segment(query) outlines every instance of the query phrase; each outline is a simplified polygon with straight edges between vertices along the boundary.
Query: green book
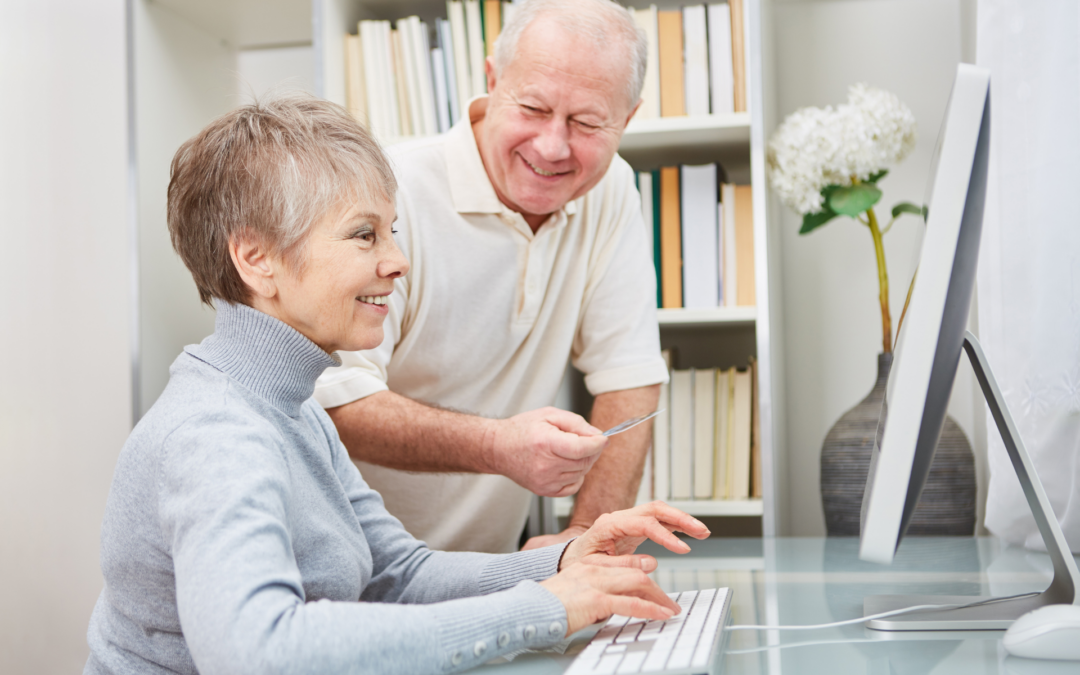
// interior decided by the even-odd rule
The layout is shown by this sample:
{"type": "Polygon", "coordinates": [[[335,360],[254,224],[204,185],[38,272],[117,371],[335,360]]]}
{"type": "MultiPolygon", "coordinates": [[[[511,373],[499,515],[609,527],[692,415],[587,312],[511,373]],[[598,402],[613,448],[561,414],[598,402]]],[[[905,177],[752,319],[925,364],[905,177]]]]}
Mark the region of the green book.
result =
{"type": "Polygon", "coordinates": [[[652,170],[652,180],[654,188],[652,193],[653,205],[652,213],[653,217],[652,229],[653,239],[653,246],[654,268],[657,279],[656,287],[657,291],[657,308],[663,307],[661,277],[660,273],[661,267],[660,250],[661,252],[660,233],[660,170],[652,170]]]}

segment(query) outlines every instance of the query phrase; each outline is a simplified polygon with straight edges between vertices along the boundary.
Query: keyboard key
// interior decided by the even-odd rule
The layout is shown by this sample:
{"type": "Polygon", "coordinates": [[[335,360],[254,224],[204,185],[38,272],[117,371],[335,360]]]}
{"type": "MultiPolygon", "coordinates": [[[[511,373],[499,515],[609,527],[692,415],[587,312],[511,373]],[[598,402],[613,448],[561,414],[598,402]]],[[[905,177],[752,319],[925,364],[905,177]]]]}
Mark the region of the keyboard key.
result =
{"type": "Polygon", "coordinates": [[[645,660],[647,652],[633,652],[627,654],[618,668],[616,672],[620,674],[627,673],[636,673],[640,671],[641,667],[645,660]]]}
{"type": "Polygon", "coordinates": [[[614,675],[618,666],[624,656],[621,654],[615,654],[610,656],[606,655],[602,658],[593,671],[594,675],[614,675]]]}

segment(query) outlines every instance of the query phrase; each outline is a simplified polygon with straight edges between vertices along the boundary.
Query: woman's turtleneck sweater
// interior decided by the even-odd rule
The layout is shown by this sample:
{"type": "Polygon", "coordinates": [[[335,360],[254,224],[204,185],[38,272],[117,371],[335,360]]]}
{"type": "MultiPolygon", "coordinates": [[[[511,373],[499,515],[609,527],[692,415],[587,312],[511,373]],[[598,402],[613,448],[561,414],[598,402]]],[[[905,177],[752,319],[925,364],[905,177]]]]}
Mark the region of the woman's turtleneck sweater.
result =
{"type": "Polygon", "coordinates": [[[337,361],[289,326],[248,306],[219,302],[215,333],[200,344],[187,347],[171,367],[168,387],[130,435],[119,457],[105,513],[101,541],[101,561],[105,584],[90,621],[88,673],[441,673],[462,670],[514,650],[556,644],[566,633],[566,614],[558,598],[534,582],[555,574],[563,546],[505,555],[434,552],[408,534],[366,484],[348,456],[329,417],[311,398],[317,376],[337,361]]]}

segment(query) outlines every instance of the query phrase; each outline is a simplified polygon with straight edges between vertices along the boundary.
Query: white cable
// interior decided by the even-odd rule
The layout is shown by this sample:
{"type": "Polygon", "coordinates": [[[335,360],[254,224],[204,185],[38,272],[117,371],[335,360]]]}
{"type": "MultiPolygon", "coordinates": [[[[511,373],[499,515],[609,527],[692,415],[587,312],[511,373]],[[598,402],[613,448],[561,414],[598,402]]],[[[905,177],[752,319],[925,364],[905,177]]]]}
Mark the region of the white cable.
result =
{"type": "Polygon", "coordinates": [[[750,625],[735,625],[727,627],[728,631],[741,630],[814,630],[861,623],[868,621],[917,611],[935,609],[960,609],[996,603],[1019,598],[1037,596],[1040,592],[1032,592],[1009,596],[993,598],[965,604],[919,605],[843,621],[824,624],[810,625],[784,626],[750,625]]]}
{"type": "Polygon", "coordinates": [[[728,631],[815,631],[819,629],[832,629],[837,626],[868,621],[901,615],[922,609],[956,609],[964,605],[917,605],[913,607],[907,607],[890,611],[883,611],[878,615],[874,615],[830,623],[818,623],[811,625],[728,625],[728,631]]]}

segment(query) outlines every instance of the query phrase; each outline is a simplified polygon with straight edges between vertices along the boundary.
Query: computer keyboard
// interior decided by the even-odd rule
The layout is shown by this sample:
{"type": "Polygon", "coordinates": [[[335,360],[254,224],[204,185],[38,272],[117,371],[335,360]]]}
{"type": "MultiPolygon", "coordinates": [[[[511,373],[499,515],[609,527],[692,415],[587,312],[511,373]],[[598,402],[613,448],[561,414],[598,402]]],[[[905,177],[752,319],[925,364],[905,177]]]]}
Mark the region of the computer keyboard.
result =
{"type": "Polygon", "coordinates": [[[721,649],[721,639],[730,614],[731,588],[721,588],[668,594],[683,609],[679,614],[665,621],[651,621],[616,615],[610,618],[566,671],[566,675],[606,675],[628,673],[649,673],[667,675],[697,675],[711,673],[717,661],[717,651],[721,649]]]}

